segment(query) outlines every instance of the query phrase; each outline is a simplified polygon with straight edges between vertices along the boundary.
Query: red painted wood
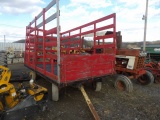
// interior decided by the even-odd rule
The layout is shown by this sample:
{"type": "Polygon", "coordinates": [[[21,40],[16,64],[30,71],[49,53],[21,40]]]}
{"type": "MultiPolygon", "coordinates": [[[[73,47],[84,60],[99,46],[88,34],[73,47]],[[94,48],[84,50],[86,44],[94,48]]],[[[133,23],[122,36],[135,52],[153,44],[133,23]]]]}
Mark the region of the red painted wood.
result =
{"type": "MultiPolygon", "coordinates": [[[[61,65],[60,63],[61,71],[61,83],[66,83],[83,80],[85,79],[99,77],[116,73],[114,68],[115,64],[116,44],[116,15],[114,14],[110,14],[112,15],[109,15],[99,19],[83,25],[67,31],[65,32],[60,33],[61,37],[60,42],[61,40],[61,65]],[[93,34],[93,44],[94,42],[92,49],[86,49],[88,50],[90,54],[83,55],[79,53],[73,54],[68,53],[72,50],[76,50],[79,51],[84,48],[83,47],[84,40],[83,36],[89,34],[93,34]],[[111,28],[113,30],[113,34],[108,35],[98,36],[97,37],[96,32],[101,32],[104,30],[106,31],[111,28]],[[101,28],[96,25],[99,24],[104,21],[108,21],[111,20],[112,22],[108,24],[104,24],[101,28]],[[113,39],[113,43],[105,44],[104,39],[113,39]],[[93,28],[85,31],[82,30],[90,26],[93,26],[93,28]],[[96,53],[97,48],[98,49],[103,49],[101,53],[96,53]],[[100,40],[104,41],[99,45],[96,43],[100,40]],[[62,53],[66,50],[66,54],[62,53]],[[76,45],[77,46],[72,47],[72,45],[76,45]],[[73,34],[71,34],[75,32],[77,33],[73,34]]],[[[46,18],[45,17],[46,12],[44,8],[42,18],[43,16],[43,25],[42,29],[40,28],[36,28],[36,23],[38,19],[35,18],[34,22],[28,26],[26,28],[26,34],[25,55],[25,59],[24,64],[28,67],[40,73],[54,81],[57,82],[57,77],[56,73],[57,69],[56,67],[57,63],[56,64],[57,56],[57,48],[56,50],[57,44],[57,38],[55,37],[57,33],[57,29],[58,28],[54,27],[49,30],[47,30],[45,26],[45,22],[46,18]],[[47,70],[49,65],[50,67],[50,71],[47,70]],[[42,68],[37,66],[38,65],[42,65],[42,68]],[[35,25],[34,27],[32,26],[35,25]],[[54,37],[52,36],[55,35],[54,37]]]]}

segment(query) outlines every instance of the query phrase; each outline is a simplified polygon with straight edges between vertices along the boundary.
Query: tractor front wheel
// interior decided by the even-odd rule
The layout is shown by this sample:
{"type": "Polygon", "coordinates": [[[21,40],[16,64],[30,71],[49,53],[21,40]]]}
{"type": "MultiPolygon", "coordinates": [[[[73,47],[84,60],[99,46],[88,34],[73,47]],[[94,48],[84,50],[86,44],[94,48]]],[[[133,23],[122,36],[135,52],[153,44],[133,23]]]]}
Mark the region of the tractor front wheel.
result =
{"type": "Polygon", "coordinates": [[[116,89],[121,91],[132,92],[133,90],[133,85],[130,79],[127,77],[123,75],[120,75],[116,76],[116,77],[114,85],[116,89]]]}

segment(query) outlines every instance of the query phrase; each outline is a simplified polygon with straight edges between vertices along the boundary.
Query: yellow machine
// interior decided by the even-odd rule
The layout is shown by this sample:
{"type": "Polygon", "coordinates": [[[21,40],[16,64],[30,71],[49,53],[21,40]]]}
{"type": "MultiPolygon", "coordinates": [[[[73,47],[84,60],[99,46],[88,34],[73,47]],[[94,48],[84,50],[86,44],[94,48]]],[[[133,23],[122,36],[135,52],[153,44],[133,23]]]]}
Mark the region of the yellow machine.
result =
{"type": "Polygon", "coordinates": [[[26,85],[24,85],[21,83],[18,84],[17,88],[15,88],[16,84],[15,86],[9,82],[11,75],[11,71],[7,68],[3,66],[0,66],[0,120],[20,120],[27,116],[29,116],[33,113],[40,110],[40,108],[44,109],[46,107],[45,104],[47,101],[47,89],[34,83],[33,84],[33,80],[30,80],[30,83],[26,85]],[[18,115],[17,113],[18,111],[18,115]]]}

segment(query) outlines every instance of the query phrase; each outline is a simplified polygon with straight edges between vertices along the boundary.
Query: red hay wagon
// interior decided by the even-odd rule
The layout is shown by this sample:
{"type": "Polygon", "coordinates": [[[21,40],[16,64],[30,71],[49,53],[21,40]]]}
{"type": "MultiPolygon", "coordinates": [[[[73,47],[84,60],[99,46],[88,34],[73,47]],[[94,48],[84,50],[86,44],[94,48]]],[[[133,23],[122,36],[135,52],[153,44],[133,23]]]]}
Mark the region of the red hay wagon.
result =
{"type": "Polygon", "coordinates": [[[101,78],[108,75],[115,74],[115,70],[114,68],[115,64],[116,44],[116,13],[101,18],[88,23],[65,32],[60,32],[61,28],[59,24],[60,17],[59,10],[59,5],[58,0],[54,0],[45,8],[44,8],[42,12],[37,16],[35,18],[26,28],[26,32],[25,55],[25,63],[24,61],[25,66],[29,68],[33,71],[32,76],[33,80],[38,75],[44,78],[48,81],[52,83],[52,99],[56,102],[59,98],[59,88],[69,85],[74,84],[78,84],[84,82],[90,81],[95,81],[96,85],[98,91],[101,84],[101,78]],[[47,18],[46,15],[49,9],[53,8],[51,7],[56,7],[56,11],[51,16],[47,18]],[[86,37],[90,38],[92,43],[92,47],[86,47],[84,44],[86,37]],[[57,23],[51,29],[47,29],[46,24],[51,23],[49,22],[54,21],[57,23]],[[105,35],[105,32],[109,30],[113,30],[113,34],[105,35]],[[37,22],[40,18],[44,19],[40,23],[37,22]]]}

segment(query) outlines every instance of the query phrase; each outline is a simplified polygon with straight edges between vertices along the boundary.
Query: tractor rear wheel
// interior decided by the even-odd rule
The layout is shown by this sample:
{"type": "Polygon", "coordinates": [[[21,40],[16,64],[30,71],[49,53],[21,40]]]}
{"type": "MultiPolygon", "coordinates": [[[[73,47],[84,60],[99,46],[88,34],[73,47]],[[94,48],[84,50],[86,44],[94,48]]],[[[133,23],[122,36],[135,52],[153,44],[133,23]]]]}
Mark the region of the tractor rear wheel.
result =
{"type": "Polygon", "coordinates": [[[154,82],[158,84],[160,84],[160,77],[158,75],[156,78],[155,76],[154,82]]]}
{"type": "Polygon", "coordinates": [[[154,81],[154,77],[152,73],[148,71],[146,71],[146,73],[141,76],[137,79],[137,82],[142,85],[149,85],[153,83],[154,81]]]}
{"type": "Polygon", "coordinates": [[[123,75],[117,75],[115,81],[114,85],[116,89],[121,91],[132,92],[133,90],[133,85],[130,79],[127,77],[123,75]]]}

